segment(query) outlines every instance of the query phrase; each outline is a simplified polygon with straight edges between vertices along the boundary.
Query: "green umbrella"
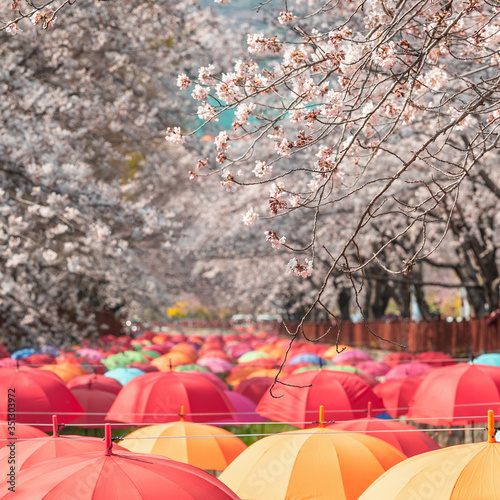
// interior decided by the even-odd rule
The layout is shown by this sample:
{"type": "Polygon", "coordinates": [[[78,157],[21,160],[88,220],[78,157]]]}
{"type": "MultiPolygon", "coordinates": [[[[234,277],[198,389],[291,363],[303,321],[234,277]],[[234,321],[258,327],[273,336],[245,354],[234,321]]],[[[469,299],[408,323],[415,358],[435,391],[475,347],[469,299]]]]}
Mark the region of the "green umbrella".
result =
{"type": "Polygon", "coordinates": [[[320,367],[316,365],[308,366],[299,368],[291,373],[298,373],[310,370],[327,369],[327,370],[342,371],[354,373],[362,375],[366,375],[362,371],[352,366],[348,365],[337,365],[339,366],[326,365],[320,367]]]}
{"type": "Polygon", "coordinates": [[[156,351],[150,350],[141,350],[140,353],[145,355],[149,356],[154,359],[161,356],[161,354],[156,351]]]}
{"type": "Polygon", "coordinates": [[[260,358],[264,358],[271,359],[270,355],[264,352],[258,351],[248,351],[242,355],[237,359],[238,363],[245,363],[253,361],[260,358]]]}
{"type": "Polygon", "coordinates": [[[192,371],[194,370],[206,372],[210,372],[210,370],[202,366],[195,364],[187,364],[185,365],[179,365],[174,368],[174,371],[192,371]]]}

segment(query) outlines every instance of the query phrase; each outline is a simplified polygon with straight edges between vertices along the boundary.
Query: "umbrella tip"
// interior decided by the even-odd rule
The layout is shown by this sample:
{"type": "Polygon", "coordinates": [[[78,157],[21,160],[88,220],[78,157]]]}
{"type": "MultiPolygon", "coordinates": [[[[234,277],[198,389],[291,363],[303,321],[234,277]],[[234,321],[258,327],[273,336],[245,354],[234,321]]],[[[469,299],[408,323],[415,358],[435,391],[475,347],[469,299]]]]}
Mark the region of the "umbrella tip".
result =
{"type": "Polygon", "coordinates": [[[489,410],[488,413],[488,443],[496,443],[495,435],[496,431],[494,424],[494,414],[493,410],[489,410]]]}
{"type": "Polygon", "coordinates": [[[184,405],[181,405],[181,408],[179,416],[180,416],[180,421],[183,422],[185,420],[184,417],[185,414],[184,409],[185,408],[184,405]]]}
{"type": "Polygon", "coordinates": [[[322,405],[320,405],[319,410],[319,423],[318,427],[320,428],[324,428],[324,406],[322,405]]]}

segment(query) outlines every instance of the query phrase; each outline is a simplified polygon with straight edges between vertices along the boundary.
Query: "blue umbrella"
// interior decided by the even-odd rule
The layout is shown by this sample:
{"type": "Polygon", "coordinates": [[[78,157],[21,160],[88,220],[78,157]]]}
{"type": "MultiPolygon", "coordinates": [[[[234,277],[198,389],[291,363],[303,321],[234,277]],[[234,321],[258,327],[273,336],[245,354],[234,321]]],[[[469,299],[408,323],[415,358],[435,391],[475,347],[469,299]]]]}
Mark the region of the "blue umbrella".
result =
{"type": "Polygon", "coordinates": [[[11,358],[14,359],[22,359],[27,357],[35,353],[35,349],[29,348],[25,348],[17,351],[11,354],[11,358]]]}
{"type": "Polygon", "coordinates": [[[53,356],[54,357],[58,356],[59,352],[59,350],[57,347],[50,345],[44,345],[40,350],[40,352],[49,356],[53,356]]]}
{"type": "Polygon", "coordinates": [[[114,379],[121,383],[123,386],[132,379],[137,376],[145,373],[145,372],[136,368],[131,368],[119,367],[106,372],[104,375],[114,379]]]}
{"type": "Polygon", "coordinates": [[[326,361],[318,355],[310,353],[302,353],[304,354],[299,354],[295,356],[290,360],[288,364],[292,365],[300,363],[308,363],[322,366],[326,364],[326,361]]]}
{"type": "Polygon", "coordinates": [[[485,365],[496,366],[500,366],[500,353],[484,353],[479,356],[472,361],[473,364],[485,365]]]}

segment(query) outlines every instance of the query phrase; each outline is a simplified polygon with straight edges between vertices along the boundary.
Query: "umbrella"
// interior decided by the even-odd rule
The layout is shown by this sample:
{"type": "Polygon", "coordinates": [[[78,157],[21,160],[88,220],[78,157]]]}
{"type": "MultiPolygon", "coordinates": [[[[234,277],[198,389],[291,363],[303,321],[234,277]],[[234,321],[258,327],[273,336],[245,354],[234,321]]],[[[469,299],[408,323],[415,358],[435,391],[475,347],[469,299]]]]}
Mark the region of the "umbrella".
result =
{"type": "Polygon", "coordinates": [[[35,349],[31,348],[23,348],[12,353],[11,356],[12,359],[22,359],[27,357],[33,354],[35,354],[35,349]]]}
{"type": "Polygon", "coordinates": [[[251,423],[258,423],[267,421],[267,419],[259,415],[256,411],[256,403],[247,397],[239,393],[227,390],[225,393],[228,398],[235,409],[235,412],[233,416],[233,421],[238,424],[251,423]]]}
{"type": "Polygon", "coordinates": [[[436,368],[427,375],[417,389],[409,405],[408,418],[416,422],[438,425],[469,425],[475,422],[485,422],[486,407],[492,408],[496,413],[500,413],[500,368],[469,364],[465,363],[436,368]]]}
{"type": "Polygon", "coordinates": [[[237,393],[238,393],[247,397],[251,400],[256,404],[260,401],[264,393],[268,392],[270,388],[274,381],[274,378],[270,377],[252,377],[252,378],[243,380],[232,390],[237,393]]]}
{"type": "Polygon", "coordinates": [[[68,389],[71,389],[79,387],[87,387],[92,389],[96,389],[104,391],[110,392],[116,395],[122,389],[122,384],[118,381],[116,379],[97,374],[89,374],[87,375],[82,375],[74,378],[70,380],[67,384],[68,389]]]}
{"type": "Polygon", "coordinates": [[[192,364],[180,365],[176,366],[173,371],[195,371],[206,372],[210,372],[210,370],[209,369],[204,367],[197,364],[191,363],[192,364]]]}
{"type": "Polygon", "coordinates": [[[407,378],[383,382],[374,387],[374,393],[382,400],[388,414],[393,418],[397,418],[408,413],[409,403],[418,387],[421,383],[423,379],[421,378],[407,378]]]}
{"type": "Polygon", "coordinates": [[[172,352],[163,355],[151,361],[152,365],[157,367],[161,371],[171,371],[174,367],[185,364],[190,364],[194,361],[188,354],[181,352],[172,352]]]}
{"type": "Polygon", "coordinates": [[[371,414],[371,407],[368,408],[368,417],[352,421],[339,422],[328,426],[335,430],[340,430],[352,432],[357,432],[379,438],[387,442],[399,450],[408,457],[434,450],[440,449],[440,446],[426,433],[402,422],[377,418],[373,418],[371,414]]]}
{"type": "Polygon", "coordinates": [[[426,363],[412,362],[408,363],[402,363],[390,369],[386,374],[384,380],[387,381],[410,377],[411,378],[423,376],[433,370],[432,366],[426,363]]]}
{"type": "Polygon", "coordinates": [[[197,364],[208,369],[214,373],[224,373],[229,372],[234,365],[225,359],[216,357],[202,357],[204,358],[198,359],[197,364]]]}
{"type": "Polygon", "coordinates": [[[303,362],[321,366],[326,364],[326,360],[315,354],[305,353],[303,354],[298,354],[291,358],[288,362],[289,365],[292,365],[303,362]]]}
{"type": "MultiPolygon", "coordinates": [[[[152,359],[156,359],[156,358],[161,356],[161,354],[157,351],[156,350],[142,349],[140,352],[142,355],[147,356],[152,359]]],[[[135,363],[139,362],[141,361],[135,361],[135,363]]]]}
{"type": "Polygon", "coordinates": [[[270,357],[267,353],[259,351],[249,351],[239,356],[237,360],[239,364],[244,363],[248,363],[256,360],[260,358],[263,358],[270,359],[270,357]]]}
{"type": "Polygon", "coordinates": [[[47,355],[47,354],[39,353],[31,354],[31,355],[22,359],[27,364],[33,366],[40,366],[48,364],[54,363],[55,359],[55,357],[47,355]]]}
{"type": "Polygon", "coordinates": [[[11,404],[15,404],[15,416],[16,422],[32,424],[38,427],[51,423],[53,414],[63,414],[65,423],[69,423],[81,416],[83,410],[76,399],[63,382],[55,374],[38,369],[22,366],[18,368],[0,368],[0,391],[5,394],[5,398],[0,398],[0,420],[9,421],[9,397],[11,400],[11,404]]]}
{"type": "Polygon", "coordinates": [[[67,456],[45,461],[20,472],[13,481],[9,476],[0,482],[2,494],[1,499],[11,499],[11,493],[8,489],[10,480],[15,484],[15,500],[44,500],[69,498],[83,500],[118,500],[129,499],[156,500],[160,498],[172,498],[176,500],[238,500],[237,496],[216,478],[201,469],[156,455],[132,453],[111,448],[111,438],[108,430],[102,451],[87,452],[74,456],[67,456]]]}
{"type": "Polygon", "coordinates": [[[380,362],[372,360],[368,361],[361,362],[356,364],[356,368],[360,370],[366,374],[373,377],[380,377],[386,374],[391,368],[391,366],[383,362],[380,362]]]}
{"type": "Polygon", "coordinates": [[[412,457],[398,464],[375,481],[358,500],[378,500],[382,498],[389,500],[416,500],[420,499],[445,500],[492,500],[498,498],[500,487],[500,476],[498,472],[500,465],[500,444],[495,441],[493,415],[491,412],[487,442],[452,446],[412,457]]]}
{"type": "Polygon", "coordinates": [[[325,499],[346,500],[356,500],[365,489],[384,472],[405,458],[401,452],[382,440],[361,434],[337,432],[323,427],[318,427],[313,429],[285,432],[263,438],[251,445],[235,459],[218,478],[244,500],[325,499]]]}
{"type": "Polygon", "coordinates": [[[344,352],[353,349],[350,347],[339,343],[338,347],[335,345],[329,347],[324,351],[323,356],[324,358],[329,359],[333,358],[342,352],[344,352]]]}
{"type": "Polygon", "coordinates": [[[157,425],[147,426],[134,431],[126,436],[122,444],[127,450],[139,453],[150,453],[163,456],[207,470],[224,470],[240,453],[246,449],[246,445],[237,437],[228,431],[211,425],[183,421],[157,425]]]}
{"type": "Polygon", "coordinates": [[[285,422],[304,428],[312,425],[311,421],[317,413],[317,408],[324,404],[326,420],[350,420],[365,416],[367,406],[370,400],[378,411],[383,408],[382,402],[374,393],[370,385],[361,379],[358,375],[346,372],[326,370],[312,370],[301,373],[289,375],[283,378],[284,385],[278,384],[274,390],[274,397],[269,393],[264,394],[257,407],[257,412],[266,417],[276,421],[285,422]]]}
{"type": "Polygon", "coordinates": [[[88,348],[83,348],[78,350],[77,349],[77,354],[82,358],[84,358],[89,361],[100,361],[104,356],[102,352],[96,349],[88,348]]]}
{"type": "Polygon", "coordinates": [[[145,372],[136,368],[131,368],[119,367],[112,370],[105,372],[104,376],[115,379],[119,382],[124,386],[136,377],[145,373],[145,372]]]}
{"type": "Polygon", "coordinates": [[[113,392],[108,391],[86,386],[79,386],[69,390],[75,397],[85,413],[86,414],[72,422],[72,425],[80,426],[93,425],[97,425],[101,426],[105,423],[104,419],[116,398],[117,394],[113,392]]]}
{"type": "Polygon", "coordinates": [[[472,360],[473,364],[494,366],[499,367],[500,367],[500,353],[484,353],[472,360]]]}
{"type": "MultiPolygon", "coordinates": [[[[53,435],[49,436],[44,433],[42,437],[38,437],[25,441],[16,442],[15,455],[15,464],[17,472],[27,469],[41,462],[55,458],[72,455],[79,455],[83,452],[103,450],[103,444],[100,438],[71,435],[60,436],[58,432],[57,418],[53,415],[53,435]]],[[[9,466],[8,461],[10,453],[10,447],[5,447],[0,450],[0,474],[4,477],[9,473],[9,466]]],[[[117,447],[122,450],[125,448],[117,447]]]]}
{"type": "Polygon", "coordinates": [[[355,349],[351,349],[337,354],[333,360],[335,364],[339,365],[340,364],[349,364],[353,365],[360,362],[368,361],[372,359],[370,355],[366,352],[361,350],[355,349]]]}
{"type": "Polygon", "coordinates": [[[1,449],[9,444],[9,440],[17,439],[18,441],[26,439],[40,438],[49,437],[46,433],[32,426],[23,424],[16,422],[15,425],[10,425],[6,422],[0,422],[0,449],[1,449]]]}
{"type": "Polygon", "coordinates": [[[383,362],[393,367],[398,365],[403,362],[409,362],[415,359],[415,355],[402,351],[397,351],[399,352],[394,352],[387,355],[382,359],[383,362]]]}
{"type": "Polygon", "coordinates": [[[154,366],[147,362],[133,362],[135,363],[130,363],[125,366],[125,368],[133,368],[138,369],[145,373],[148,372],[159,372],[158,368],[154,366]]]}
{"type": "Polygon", "coordinates": [[[79,365],[68,363],[63,363],[59,364],[45,365],[39,368],[42,370],[47,370],[52,372],[59,376],[66,383],[72,379],[78,376],[88,374],[88,372],[79,365]]]}
{"type": "Polygon", "coordinates": [[[422,363],[426,363],[434,367],[445,366],[456,364],[456,361],[447,354],[443,352],[437,351],[428,351],[417,354],[415,360],[422,363]]]}
{"type": "Polygon", "coordinates": [[[179,410],[183,405],[186,410],[186,420],[203,423],[220,420],[231,420],[234,409],[221,388],[204,375],[173,371],[165,372],[149,373],[136,377],[125,386],[117,397],[106,418],[108,420],[131,423],[163,423],[178,420],[179,410]]]}
{"type": "Polygon", "coordinates": [[[27,364],[26,363],[23,359],[5,358],[1,358],[0,361],[0,368],[8,368],[15,367],[13,368],[23,365],[27,364]]]}

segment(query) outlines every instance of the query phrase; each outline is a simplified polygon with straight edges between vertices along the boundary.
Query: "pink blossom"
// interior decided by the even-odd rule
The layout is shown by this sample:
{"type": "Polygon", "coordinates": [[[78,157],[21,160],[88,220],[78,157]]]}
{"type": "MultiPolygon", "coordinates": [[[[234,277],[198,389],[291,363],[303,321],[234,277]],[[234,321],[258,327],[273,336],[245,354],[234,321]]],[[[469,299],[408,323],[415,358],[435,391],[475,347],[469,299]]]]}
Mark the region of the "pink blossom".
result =
{"type": "Polygon", "coordinates": [[[294,275],[298,277],[306,278],[312,275],[313,268],[313,264],[312,260],[305,259],[305,263],[302,265],[298,262],[297,258],[293,257],[287,264],[286,269],[286,274],[290,274],[294,275]]]}
{"type": "Polygon", "coordinates": [[[253,173],[254,173],[256,177],[262,178],[265,177],[270,174],[271,170],[272,170],[272,166],[267,165],[265,161],[256,161],[256,164],[254,170],[253,168],[253,173]]]}
{"type": "Polygon", "coordinates": [[[373,55],[372,59],[374,63],[384,68],[388,68],[393,67],[396,62],[396,46],[394,42],[390,41],[389,43],[380,45],[376,50],[373,55]]]}
{"type": "Polygon", "coordinates": [[[188,76],[184,74],[182,74],[177,77],[177,81],[176,83],[179,88],[183,90],[186,90],[191,82],[188,76]]]}
{"type": "Polygon", "coordinates": [[[218,119],[216,115],[216,110],[206,102],[203,103],[203,104],[199,106],[197,110],[197,114],[199,118],[205,121],[218,121],[218,119]]]}
{"type": "Polygon", "coordinates": [[[214,142],[217,148],[217,151],[226,151],[231,148],[230,147],[228,143],[228,136],[226,131],[221,131],[215,139],[214,142]]]}
{"type": "Polygon", "coordinates": [[[222,178],[221,185],[225,187],[227,191],[234,191],[235,189],[234,177],[230,172],[230,171],[226,169],[222,174],[222,178]]]}
{"type": "Polygon", "coordinates": [[[279,155],[283,157],[292,157],[291,153],[293,145],[292,143],[285,138],[275,143],[275,148],[279,155]]]}
{"type": "Polygon", "coordinates": [[[285,24],[292,23],[295,18],[295,17],[292,12],[286,11],[281,11],[280,14],[278,18],[279,23],[284,25],[285,24]]]}
{"type": "Polygon", "coordinates": [[[210,88],[208,87],[204,87],[198,84],[196,84],[194,89],[191,95],[194,99],[199,100],[203,100],[203,101],[207,100],[209,96],[210,88]]]}
{"type": "Polygon", "coordinates": [[[252,226],[254,222],[254,221],[258,219],[258,215],[254,210],[252,206],[242,217],[244,224],[248,226],[252,226]]]}
{"type": "Polygon", "coordinates": [[[279,237],[278,236],[275,231],[266,231],[265,233],[266,237],[266,241],[270,242],[271,243],[273,248],[278,249],[283,245],[284,245],[286,241],[286,237],[285,236],[279,237]]]}
{"type": "Polygon", "coordinates": [[[280,53],[282,49],[282,45],[277,39],[277,34],[272,38],[267,38],[261,33],[252,35],[250,33],[247,37],[248,50],[250,53],[263,54],[269,53],[272,54],[276,54],[280,53]]]}
{"type": "Polygon", "coordinates": [[[182,135],[180,127],[174,127],[173,129],[169,127],[170,128],[167,128],[165,139],[169,142],[175,144],[182,144],[185,140],[185,139],[182,135]]]}
{"type": "Polygon", "coordinates": [[[198,79],[202,85],[211,86],[216,83],[215,79],[213,75],[214,67],[213,65],[207,65],[209,66],[199,68],[198,75],[198,79]]]}

